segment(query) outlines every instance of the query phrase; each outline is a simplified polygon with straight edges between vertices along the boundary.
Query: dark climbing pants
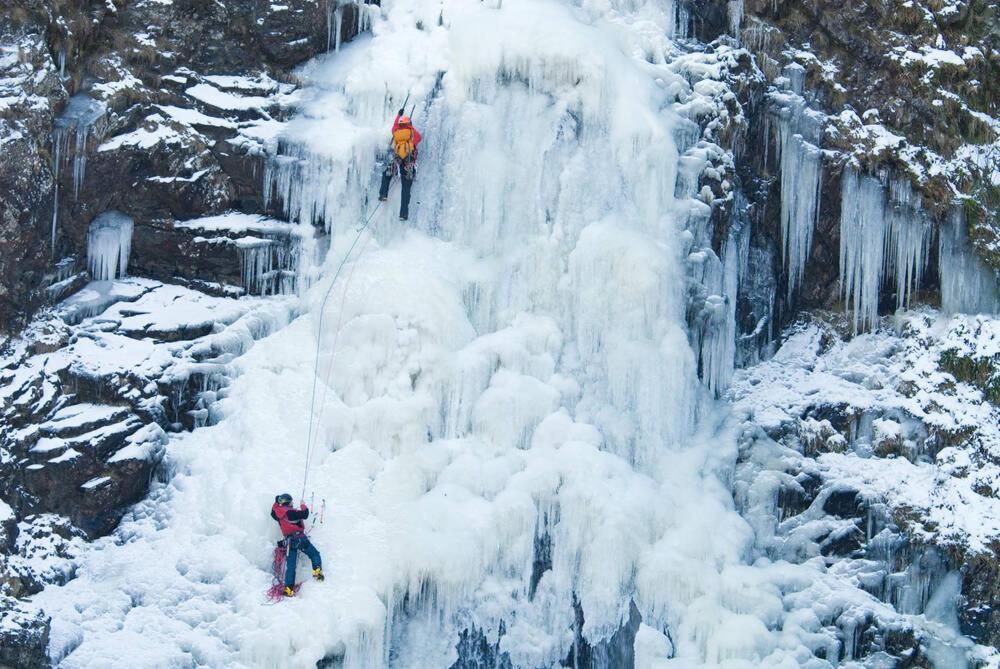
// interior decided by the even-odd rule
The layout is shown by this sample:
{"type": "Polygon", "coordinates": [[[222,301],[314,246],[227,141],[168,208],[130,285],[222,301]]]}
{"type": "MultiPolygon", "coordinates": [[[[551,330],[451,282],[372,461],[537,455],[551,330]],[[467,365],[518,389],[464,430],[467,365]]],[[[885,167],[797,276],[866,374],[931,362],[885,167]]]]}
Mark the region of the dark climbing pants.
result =
{"type": "Polygon", "coordinates": [[[415,176],[415,167],[412,165],[408,165],[397,159],[388,165],[383,174],[379,196],[381,200],[387,197],[392,178],[397,171],[401,177],[401,190],[400,217],[403,219],[408,219],[408,211],[411,193],[411,189],[415,176]]]}
{"type": "Polygon", "coordinates": [[[318,551],[309,540],[306,536],[293,536],[285,539],[287,548],[285,580],[285,585],[289,587],[294,587],[297,562],[297,556],[299,551],[306,553],[312,564],[312,568],[316,569],[321,567],[321,557],[318,551]]]}

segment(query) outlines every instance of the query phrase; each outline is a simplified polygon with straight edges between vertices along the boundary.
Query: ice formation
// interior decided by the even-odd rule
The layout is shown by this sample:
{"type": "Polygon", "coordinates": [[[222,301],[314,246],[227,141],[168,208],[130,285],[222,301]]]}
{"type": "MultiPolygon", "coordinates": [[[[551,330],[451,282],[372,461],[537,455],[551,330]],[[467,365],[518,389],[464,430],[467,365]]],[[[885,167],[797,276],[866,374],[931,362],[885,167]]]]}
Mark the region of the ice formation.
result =
{"type": "Polygon", "coordinates": [[[729,30],[731,35],[739,40],[740,34],[740,30],[743,19],[744,9],[744,0],[729,0],[727,7],[727,11],[729,23],[729,30]]]}
{"type": "Polygon", "coordinates": [[[878,318],[880,290],[887,275],[895,278],[897,308],[908,306],[920,283],[928,262],[933,231],[929,216],[923,211],[919,196],[915,194],[909,182],[886,175],[883,179],[861,174],[854,167],[846,166],[842,178],[840,249],[840,271],[842,292],[852,314],[854,330],[858,331],[873,326],[878,318]]]}
{"type": "Polygon", "coordinates": [[[55,120],[52,138],[53,146],[53,170],[55,178],[51,242],[54,252],[56,237],[59,202],[59,175],[62,165],[62,161],[69,157],[73,159],[73,197],[77,199],[85,173],[88,141],[95,124],[106,112],[106,106],[101,102],[94,100],[86,93],[80,93],[71,97],[63,113],[55,120]]]}
{"type": "Polygon", "coordinates": [[[367,2],[355,2],[344,4],[330,0],[327,8],[328,12],[327,19],[327,51],[339,51],[342,43],[343,22],[345,9],[349,9],[354,22],[352,34],[356,34],[370,29],[374,13],[372,6],[367,2]]]}
{"type": "Polygon", "coordinates": [[[777,121],[777,144],[781,184],[781,223],[783,260],[788,273],[786,298],[790,300],[801,282],[810,253],[814,231],[819,212],[819,190],[821,178],[822,155],[818,145],[821,125],[815,121],[802,96],[805,72],[801,65],[793,64],[787,67],[784,74],[790,91],[772,94],[772,104],[776,105],[777,121]]]}
{"type": "Polygon", "coordinates": [[[737,341],[736,306],[741,278],[746,276],[749,257],[751,223],[742,216],[745,204],[741,195],[736,200],[727,238],[724,244],[721,260],[713,255],[702,261],[705,266],[703,273],[699,278],[706,292],[705,305],[694,330],[701,338],[694,343],[699,355],[699,364],[703,381],[718,397],[728,388],[736,365],[737,341]]]}
{"type": "Polygon", "coordinates": [[[1000,313],[1000,289],[996,272],[985,265],[974,251],[969,240],[964,210],[956,206],[946,222],[941,225],[939,241],[939,266],[942,308],[946,313],[1000,313]]]}
{"type": "Polygon", "coordinates": [[[709,206],[679,185],[678,129],[685,124],[673,107],[692,87],[667,64],[682,4],[642,2],[576,3],[542,0],[477,3],[399,0],[372,10],[372,31],[304,69],[309,93],[267,165],[266,194],[294,222],[328,230],[330,246],[319,282],[301,294],[301,316],[236,358],[217,356],[234,381],[209,409],[213,424],[174,438],[167,452],[173,477],[134,509],[113,538],[97,542],[70,583],[43,591],[35,601],[51,615],[53,658],[67,668],[112,664],[127,652],[131,666],[303,667],[324,661],[346,667],[451,667],[459,632],[476,629],[517,667],[556,666],[584,641],[600,649],[637,610],[644,626],[635,640],[645,666],[689,667],[828,666],[813,650],[840,656],[837,637],[816,638],[815,627],[841,600],[839,592],[800,614],[793,599],[817,576],[816,566],[773,563],[752,553],[752,530],[735,509],[730,490],[737,436],[699,380],[685,325],[687,264],[700,262],[714,278],[709,304],[724,332],[701,353],[711,387],[721,387],[730,368],[734,299],[747,250],[746,229],[734,225],[720,259],[703,251],[709,206]],[[314,379],[318,379],[317,448],[306,489],[328,503],[327,521],[311,530],[329,575],[277,609],[264,604],[276,527],[266,513],[276,492],[300,493],[314,379]],[[389,121],[409,88],[424,137],[410,221],[397,223],[398,185],[380,210],[373,200],[389,121]],[[332,272],[347,256],[345,270],[334,283],[332,272]]]}
{"type": "Polygon", "coordinates": [[[243,286],[249,294],[261,295],[276,294],[288,294],[294,292],[296,287],[298,256],[297,240],[279,240],[249,236],[237,240],[236,244],[241,258],[243,286]]]}
{"type": "Polygon", "coordinates": [[[126,275],[130,255],[133,230],[133,219],[119,212],[109,211],[97,216],[89,226],[87,243],[88,269],[94,281],[107,281],[126,275]]]}

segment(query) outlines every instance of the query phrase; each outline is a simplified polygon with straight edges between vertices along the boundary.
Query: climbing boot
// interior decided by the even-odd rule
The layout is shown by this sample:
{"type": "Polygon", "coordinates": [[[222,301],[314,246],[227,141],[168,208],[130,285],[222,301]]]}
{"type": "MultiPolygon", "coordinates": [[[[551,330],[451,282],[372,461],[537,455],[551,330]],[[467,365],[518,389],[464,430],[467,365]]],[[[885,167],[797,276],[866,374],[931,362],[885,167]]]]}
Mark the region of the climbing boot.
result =
{"type": "Polygon", "coordinates": [[[400,216],[399,219],[400,221],[404,221],[404,222],[408,220],[409,219],[405,216],[400,216]]]}
{"type": "Polygon", "coordinates": [[[293,588],[288,586],[286,586],[283,592],[285,597],[293,597],[295,596],[295,592],[293,588]]]}
{"type": "Polygon", "coordinates": [[[315,568],[312,573],[314,580],[321,581],[325,580],[325,577],[323,573],[322,568],[315,568]]]}
{"type": "Polygon", "coordinates": [[[388,197],[379,197],[379,201],[382,202],[386,202],[388,201],[388,197]]]}

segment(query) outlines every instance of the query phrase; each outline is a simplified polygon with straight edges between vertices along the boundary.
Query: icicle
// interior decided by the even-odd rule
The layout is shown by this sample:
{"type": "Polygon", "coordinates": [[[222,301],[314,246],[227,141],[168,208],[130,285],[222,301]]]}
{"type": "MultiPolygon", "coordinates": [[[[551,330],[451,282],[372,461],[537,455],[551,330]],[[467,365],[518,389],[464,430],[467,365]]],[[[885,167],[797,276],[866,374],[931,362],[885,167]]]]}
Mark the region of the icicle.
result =
{"type": "Polygon", "coordinates": [[[906,179],[888,178],[888,194],[879,179],[859,174],[849,165],[844,171],[842,185],[840,272],[843,296],[852,310],[855,332],[871,327],[877,319],[881,288],[887,275],[894,276],[897,308],[908,306],[919,287],[929,259],[929,251],[933,230],[919,196],[906,179]]]}
{"type": "Polygon", "coordinates": [[[742,23],[744,11],[744,0],[729,0],[727,11],[729,22],[729,33],[738,40],[740,37],[740,28],[742,23]]]}
{"type": "Polygon", "coordinates": [[[51,251],[54,256],[55,253],[59,204],[59,174],[61,166],[61,162],[63,138],[66,134],[61,129],[57,128],[53,130],[53,163],[52,167],[54,183],[53,192],[53,206],[51,230],[51,251]]]}
{"type": "Polygon", "coordinates": [[[904,179],[894,179],[890,181],[889,236],[888,242],[892,250],[887,258],[896,277],[897,309],[909,306],[913,296],[919,287],[929,259],[929,252],[933,230],[929,218],[923,210],[920,198],[915,194],[909,181],[904,179]]]}
{"type": "Polygon", "coordinates": [[[334,13],[334,51],[340,51],[342,39],[343,10],[343,6],[338,5],[334,13]]]}
{"type": "Polygon", "coordinates": [[[688,28],[690,21],[690,11],[683,1],[673,0],[672,7],[668,8],[667,13],[674,23],[668,27],[667,33],[673,39],[685,39],[688,35],[688,28]]]}
{"type": "Polygon", "coordinates": [[[243,284],[248,294],[262,294],[266,292],[265,283],[267,276],[273,269],[272,241],[253,238],[245,238],[238,241],[238,247],[242,260],[242,274],[243,284]]]}
{"type": "Polygon", "coordinates": [[[853,167],[846,165],[842,179],[842,203],[840,239],[840,272],[842,292],[846,303],[850,304],[855,332],[874,324],[878,316],[879,295],[884,265],[887,230],[884,208],[884,194],[880,182],[872,177],[859,175],[853,167]]]}
{"type": "Polygon", "coordinates": [[[821,177],[821,151],[803,139],[802,135],[795,133],[792,119],[781,118],[778,125],[778,147],[781,177],[781,219],[783,258],[788,274],[787,297],[790,299],[801,282],[810,252],[819,209],[819,189],[821,177]]]}
{"type": "Polygon", "coordinates": [[[94,281],[107,281],[126,275],[131,247],[131,242],[133,231],[133,220],[120,212],[110,211],[100,215],[91,222],[88,233],[88,267],[94,281]]]}
{"type": "Polygon", "coordinates": [[[797,95],[803,96],[805,84],[805,68],[798,63],[790,63],[783,68],[783,74],[788,80],[790,90],[797,95]]]}
{"type": "Polygon", "coordinates": [[[965,215],[961,206],[954,206],[946,222],[941,225],[939,243],[939,266],[942,309],[948,313],[1000,313],[1000,295],[996,272],[987,266],[976,254],[968,238],[965,215]]]}
{"type": "Polygon", "coordinates": [[[243,286],[248,294],[264,295],[273,294],[289,294],[295,292],[297,285],[297,270],[299,262],[299,252],[298,239],[276,239],[253,237],[244,237],[236,241],[241,260],[243,286]]]}
{"type": "Polygon", "coordinates": [[[76,144],[74,156],[73,177],[73,188],[74,200],[78,199],[81,185],[85,174],[86,164],[86,155],[87,141],[89,133],[89,126],[84,126],[76,129],[76,144]]]}
{"type": "Polygon", "coordinates": [[[53,154],[52,166],[54,182],[53,209],[51,231],[51,250],[55,253],[59,204],[60,176],[63,161],[72,150],[73,160],[73,186],[74,200],[78,197],[85,174],[87,144],[91,130],[95,124],[106,112],[106,106],[102,103],[92,99],[85,92],[72,97],[63,113],[55,120],[52,134],[53,154]]]}
{"type": "Polygon", "coordinates": [[[772,98],[780,106],[777,122],[777,147],[781,184],[782,257],[788,274],[786,298],[790,299],[801,282],[811,249],[815,227],[819,212],[819,198],[822,173],[822,153],[817,146],[819,131],[801,95],[804,84],[804,68],[794,63],[786,67],[784,73],[792,92],[775,93],[772,98]]]}

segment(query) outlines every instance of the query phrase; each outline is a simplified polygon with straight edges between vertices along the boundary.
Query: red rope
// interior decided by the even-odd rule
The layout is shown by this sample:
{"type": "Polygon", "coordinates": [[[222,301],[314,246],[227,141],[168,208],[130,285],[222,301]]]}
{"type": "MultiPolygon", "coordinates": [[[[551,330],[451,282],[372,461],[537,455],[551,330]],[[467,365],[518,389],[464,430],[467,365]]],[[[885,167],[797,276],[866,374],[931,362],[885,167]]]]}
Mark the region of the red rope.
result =
{"type": "MultiPolygon", "coordinates": [[[[272,584],[267,593],[267,598],[274,603],[280,602],[284,597],[286,561],[287,549],[281,546],[276,546],[274,550],[272,564],[272,584]]],[[[293,584],[293,589],[297,594],[300,584],[293,584]]]]}

